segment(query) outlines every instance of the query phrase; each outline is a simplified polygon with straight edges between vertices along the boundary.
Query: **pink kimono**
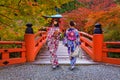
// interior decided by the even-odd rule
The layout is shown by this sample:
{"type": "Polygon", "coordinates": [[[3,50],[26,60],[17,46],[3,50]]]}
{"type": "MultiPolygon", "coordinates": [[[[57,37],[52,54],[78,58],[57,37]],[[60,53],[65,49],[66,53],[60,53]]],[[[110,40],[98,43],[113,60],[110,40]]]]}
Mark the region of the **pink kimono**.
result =
{"type": "Polygon", "coordinates": [[[53,35],[56,30],[60,31],[59,28],[60,27],[54,27],[50,28],[50,29],[48,33],[47,39],[47,43],[50,54],[50,58],[51,56],[50,61],[53,66],[55,66],[60,65],[58,63],[58,59],[56,53],[58,48],[60,36],[60,34],[58,34],[56,38],[53,36],[53,35]]]}

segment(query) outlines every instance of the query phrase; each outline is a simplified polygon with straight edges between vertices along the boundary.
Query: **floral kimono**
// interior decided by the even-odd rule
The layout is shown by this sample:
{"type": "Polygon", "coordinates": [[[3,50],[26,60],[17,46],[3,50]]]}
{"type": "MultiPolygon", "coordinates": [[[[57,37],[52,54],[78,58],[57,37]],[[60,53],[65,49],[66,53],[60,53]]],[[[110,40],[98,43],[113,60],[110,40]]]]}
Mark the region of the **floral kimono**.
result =
{"type": "Polygon", "coordinates": [[[49,32],[48,32],[48,36],[47,36],[47,45],[48,45],[48,48],[50,52],[50,57],[51,57],[50,62],[51,62],[52,66],[58,66],[59,64],[58,64],[58,58],[57,58],[56,52],[58,48],[58,45],[59,45],[60,34],[57,34],[55,33],[55,31],[60,31],[58,27],[52,27],[52,28],[50,28],[49,32]],[[56,34],[56,35],[55,34],[56,34]]]}
{"type": "Polygon", "coordinates": [[[80,45],[80,41],[79,34],[78,30],[74,28],[70,28],[66,30],[65,36],[63,42],[63,44],[67,46],[68,50],[68,53],[70,57],[70,61],[71,67],[73,66],[74,68],[76,61],[76,57],[72,57],[70,56],[72,52],[74,52],[76,47],[80,45]]]}

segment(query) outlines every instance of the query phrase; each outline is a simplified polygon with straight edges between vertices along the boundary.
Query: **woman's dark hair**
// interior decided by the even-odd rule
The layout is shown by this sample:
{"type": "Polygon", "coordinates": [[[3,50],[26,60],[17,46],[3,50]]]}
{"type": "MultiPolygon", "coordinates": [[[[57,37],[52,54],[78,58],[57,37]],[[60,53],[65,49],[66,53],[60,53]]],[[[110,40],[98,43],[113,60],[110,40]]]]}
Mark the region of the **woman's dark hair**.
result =
{"type": "Polygon", "coordinates": [[[54,27],[59,27],[59,25],[58,20],[55,20],[56,23],[54,23],[54,27]]]}
{"type": "Polygon", "coordinates": [[[59,26],[58,22],[57,24],[54,24],[54,27],[59,27],[59,26]]]}
{"type": "Polygon", "coordinates": [[[74,21],[70,21],[70,26],[75,26],[75,22],[74,21]]]}

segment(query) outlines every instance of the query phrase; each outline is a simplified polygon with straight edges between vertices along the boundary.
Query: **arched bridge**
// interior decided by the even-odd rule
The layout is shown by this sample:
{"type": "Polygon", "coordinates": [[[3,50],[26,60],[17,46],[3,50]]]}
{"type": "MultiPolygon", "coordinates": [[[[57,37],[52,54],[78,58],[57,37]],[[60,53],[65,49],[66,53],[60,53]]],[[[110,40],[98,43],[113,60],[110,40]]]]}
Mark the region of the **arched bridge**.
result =
{"type": "MultiPolygon", "coordinates": [[[[11,48],[0,48],[0,66],[8,65],[13,64],[23,63],[27,62],[31,62],[35,61],[35,63],[41,63],[45,61],[40,60],[39,57],[40,56],[42,56],[44,54],[48,55],[49,54],[45,52],[41,52],[42,50],[42,49],[46,49],[44,45],[46,43],[47,31],[40,31],[34,34],[25,34],[24,37],[24,41],[0,41],[0,45],[17,45],[17,47],[11,48]],[[38,53],[41,53],[39,52],[43,53],[38,55],[38,53]],[[19,55],[20,56],[15,56],[15,55],[19,55]],[[37,56],[37,60],[36,59],[37,56]],[[38,62],[36,61],[38,60],[38,62]]],[[[91,61],[97,62],[101,62],[105,63],[116,64],[120,65],[120,58],[112,58],[107,55],[111,52],[114,52],[120,54],[120,48],[109,48],[108,45],[120,45],[120,42],[104,42],[104,39],[103,34],[95,34],[91,35],[84,32],[79,32],[80,36],[80,39],[82,43],[81,42],[81,47],[88,56],[89,54],[89,57],[93,60],[91,61]]],[[[66,49],[65,48],[61,43],[60,41],[59,52],[61,55],[58,56],[62,56],[59,58],[66,57],[63,59],[66,59],[67,54],[65,54],[64,53],[66,53],[66,49]],[[63,53],[65,55],[63,57],[63,53]]],[[[45,58],[50,59],[46,56],[44,56],[44,58],[47,57],[45,58]]],[[[86,56],[83,53],[84,57],[86,56]]],[[[78,63],[80,62],[78,59],[78,63]]],[[[48,50],[43,50],[45,51],[47,51],[48,50]]],[[[66,63],[68,62],[63,62],[66,63]]]]}

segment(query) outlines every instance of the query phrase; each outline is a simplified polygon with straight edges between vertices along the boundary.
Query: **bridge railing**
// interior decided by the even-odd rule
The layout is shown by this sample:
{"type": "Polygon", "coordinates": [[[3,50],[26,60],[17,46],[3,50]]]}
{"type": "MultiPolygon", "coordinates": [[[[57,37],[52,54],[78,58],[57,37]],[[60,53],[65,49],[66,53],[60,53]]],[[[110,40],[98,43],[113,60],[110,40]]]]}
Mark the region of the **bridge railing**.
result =
{"type": "Polygon", "coordinates": [[[12,64],[23,63],[27,61],[34,61],[37,54],[43,45],[46,41],[47,33],[47,31],[40,31],[35,34],[25,34],[24,37],[24,41],[0,41],[0,66],[2,66],[12,64]]]}
{"type": "Polygon", "coordinates": [[[40,49],[46,41],[47,33],[46,31],[39,31],[39,32],[35,34],[35,53],[37,54],[40,49]]]}
{"type": "Polygon", "coordinates": [[[92,59],[94,58],[93,49],[93,44],[92,39],[93,41],[93,36],[84,32],[80,32],[80,36],[81,46],[88,54],[88,56],[89,54],[92,59]]]}
{"type": "Polygon", "coordinates": [[[16,41],[0,41],[0,66],[11,64],[22,63],[26,62],[25,51],[26,53],[25,44],[24,42],[16,41]],[[9,48],[8,46],[9,44],[9,48]],[[15,47],[16,46],[18,47],[15,47]]]}
{"type": "Polygon", "coordinates": [[[103,39],[104,41],[103,34],[95,34],[91,35],[84,32],[80,32],[80,39],[82,43],[81,44],[82,49],[85,50],[88,55],[95,61],[99,62],[103,62],[115,64],[120,64],[120,58],[113,58],[108,56],[110,52],[113,53],[115,53],[120,54],[120,47],[116,48],[109,48],[108,45],[115,45],[113,46],[118,45],[120,46],[120,42],[104,42],[103,39]]]}
{"type": "Polygon", "coordinates": [[[111,52],[112,53],[114,54],[115,53],[116,54],[120,54],[120,47],[117,48],[118,47],[112,48],[107,47],[113,45],[111,46],[115,46],[119,45],[120,46],[120,42],[104,42],[103,47],[103,53],[102,58],[102,62],[105,62],[115,64],[120,64],[120,58],[114,57],[114,58],[109,56],[111,52]]]}
{"type": "Polygon", "coordinates": [[[25,37],[26,51],[26,57],[27,61],[34,61],[37,54],[43,45],[46,41],[47,33],[46,31],[40,31],[35,34],[25,34],[24,39],[25,37]]]}

